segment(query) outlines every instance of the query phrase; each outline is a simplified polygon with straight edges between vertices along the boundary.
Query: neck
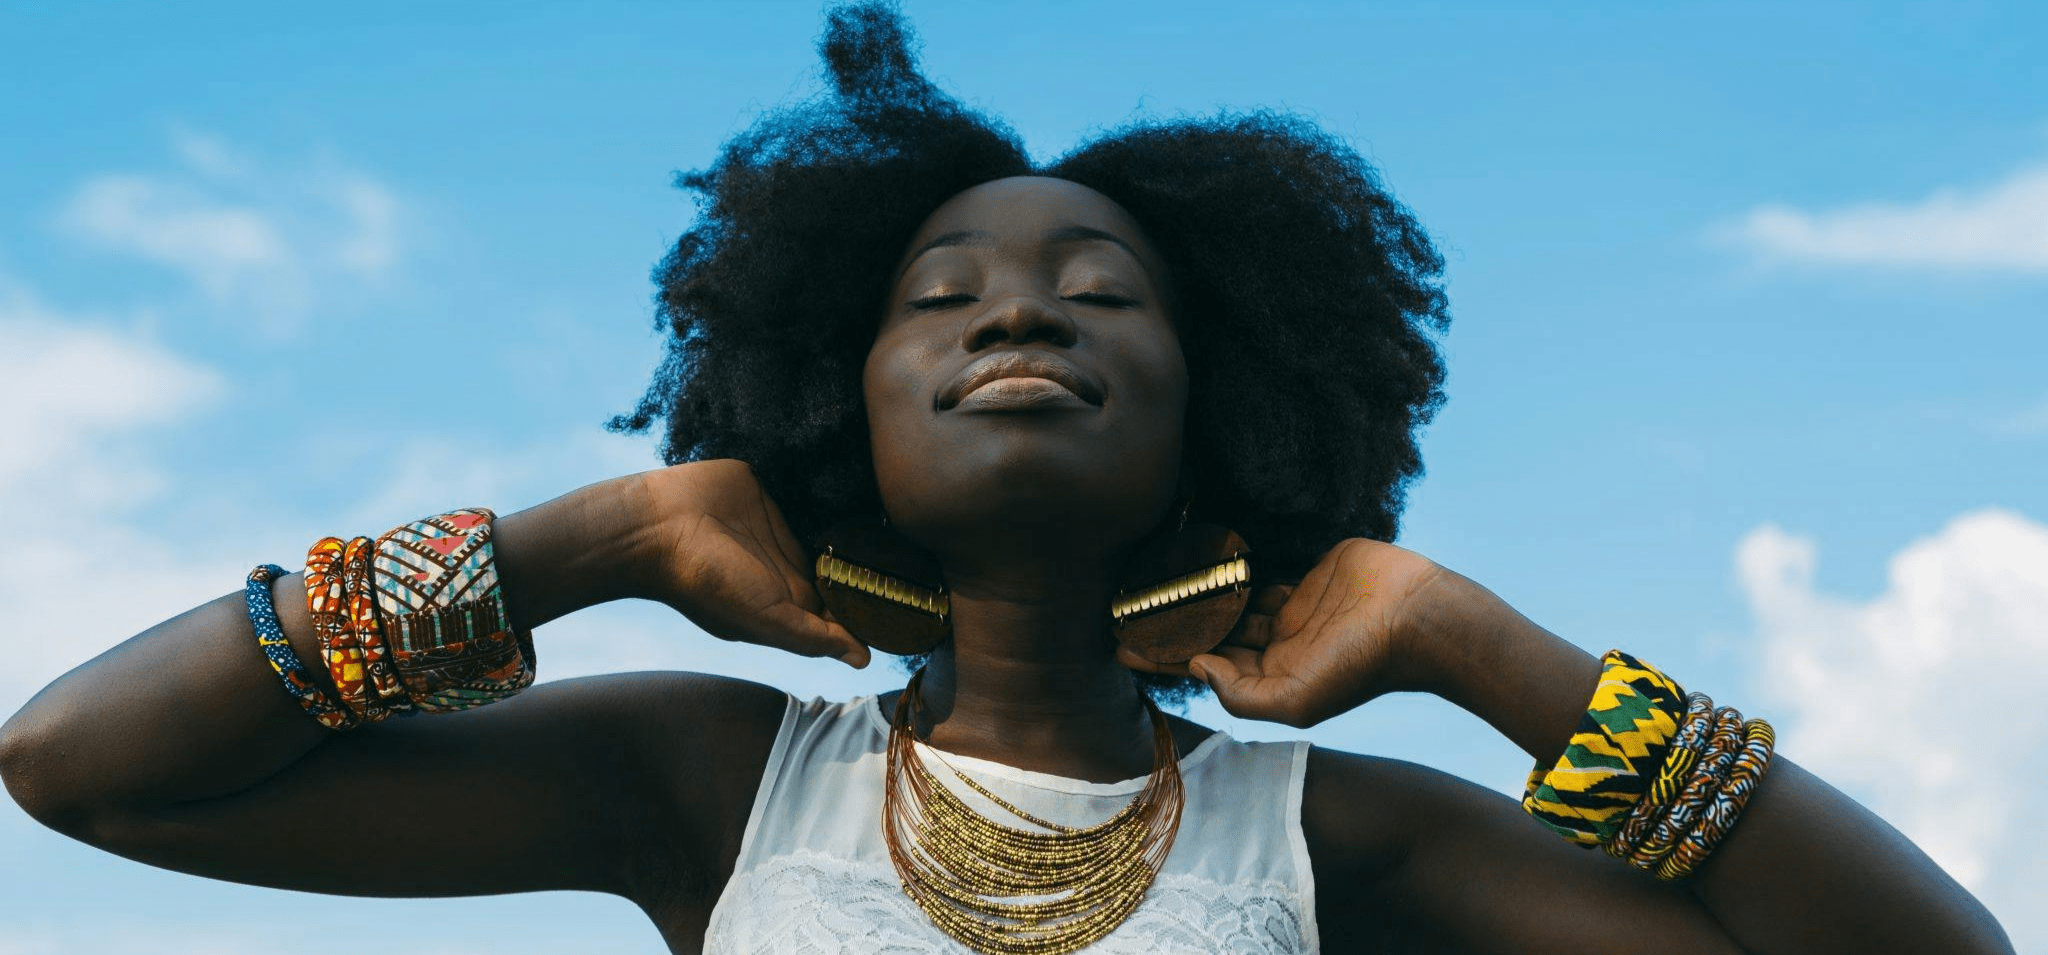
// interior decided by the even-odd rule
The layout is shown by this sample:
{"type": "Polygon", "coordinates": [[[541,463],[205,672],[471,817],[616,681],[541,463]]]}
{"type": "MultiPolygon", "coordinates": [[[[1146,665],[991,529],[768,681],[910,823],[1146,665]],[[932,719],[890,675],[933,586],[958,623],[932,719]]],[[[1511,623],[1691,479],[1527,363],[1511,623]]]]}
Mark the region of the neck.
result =
{"type": "Polygon", "coordinates": [[[933,654],[924,677],[922,731],[936,748],[1052,774],[1095,781],[1115,781],[1147,774],[1155,762],[1149,717],[1132,673],[1116,661],[1108,607],[1115,590],[1116,561],[1100,560],[1017,561],[1014,554],[1008,566],[946,562],[954,637],[933,654]]]}

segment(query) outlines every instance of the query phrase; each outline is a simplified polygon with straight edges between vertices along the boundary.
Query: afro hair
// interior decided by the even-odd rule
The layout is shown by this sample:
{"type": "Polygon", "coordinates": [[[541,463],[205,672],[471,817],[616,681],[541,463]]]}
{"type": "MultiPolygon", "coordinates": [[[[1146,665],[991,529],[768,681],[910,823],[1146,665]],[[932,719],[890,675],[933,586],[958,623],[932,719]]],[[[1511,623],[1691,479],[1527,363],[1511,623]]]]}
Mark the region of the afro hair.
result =
{"type": "Polygon", "coordinates": [[[1257,555],[1263,580],[1299,578],[1331,545],[1348,536],[1393,540],[1407,485],[1423,472],[1416,435],[1443,401],[1444,368],[1434,340],[1448,325],[1440,254],[1356,150],[1308,121],[1267,111],[1134,123],[1106,132],[1047,165],[1034,165],[1014,132],[938,90],[918,69],[910,30],[891,4],[861,3],[832,8],[820,50],[831,84],[822,95],[769,113],[727,143],[709,169],[677,175],[677,186],[698,196],[699,217],[656,268],[658,328],[667,333],[667,353],[635,411],[611,420],[613,431],[639,432],[665,421],[662,454],[668,463],[731,457],[747,461],[800,538],[810,539],[843,517],[880,512],[863,404],[862,375],[895,261],[927,216],[953,195],[984,182],[1017,175],[1050,175],[1087,185],[1125,207],[1164,254],[1173,281],[1190,389],[1185,446],[1197,517],[1236,528],[1257,555]]]}

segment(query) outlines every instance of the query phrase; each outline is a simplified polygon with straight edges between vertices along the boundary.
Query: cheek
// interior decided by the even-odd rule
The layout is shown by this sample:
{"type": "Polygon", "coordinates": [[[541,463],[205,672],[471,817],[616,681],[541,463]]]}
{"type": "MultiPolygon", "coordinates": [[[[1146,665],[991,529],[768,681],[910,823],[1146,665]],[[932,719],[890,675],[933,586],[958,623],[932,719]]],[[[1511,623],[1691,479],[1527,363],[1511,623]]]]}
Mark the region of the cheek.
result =
{"type": "Polygon", "coordinates": [[[1188,393],[1188,374],[1184,355],[1176,338],[1166,335],[1134,337],[1117,342],[1114,346],[1117,361],[1128,370],[1126,377],[1135,393],[1129,397],[1160,415],[1171,415],[1176,421],[1184,416],[1188,393]]]}
{"type": "Polygon", "coordinates": [[[936,357],[929,344],[897,331],[885,329],[878,337],[864,364],[862,389],[877,469],[884,468],[889,462],[885,460],[906,452],[914,454],[918,429],[914,424],[930,416],[933,397],[921,369],[929,368],[936,357]]]}

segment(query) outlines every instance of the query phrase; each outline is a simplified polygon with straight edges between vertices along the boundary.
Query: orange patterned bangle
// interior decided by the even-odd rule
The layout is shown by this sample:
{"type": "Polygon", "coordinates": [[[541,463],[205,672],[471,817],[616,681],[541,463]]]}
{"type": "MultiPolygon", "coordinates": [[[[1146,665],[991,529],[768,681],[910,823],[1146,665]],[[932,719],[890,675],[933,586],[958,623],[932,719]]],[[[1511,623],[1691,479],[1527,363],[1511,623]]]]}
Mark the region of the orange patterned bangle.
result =
{"type": "Polygon", "coordinates": [[[336,690],[336,697],[351,714],[359,719],[376,719],[383,715],[379,706],[377,716],[371,716],[361,643],[349,622],[347,594],[343,571],[346,544],[338,537],[325,537],[313,544],[307,555],[305,573],[307,605],[320,646],[322,661],[336,690]]]}
{"type": "Polygon", "coordinates": [[[341,574],[345,599],[347,624],[361,649],[364,671],[368,683],[369,699],[366,709],[379,708],[393,713],[408,712],[413,708],[390,658],[380,622],[377,618],[371,567],[375,552],[375,540],[359,535],[349,541],[344,551],[341,574]]]}

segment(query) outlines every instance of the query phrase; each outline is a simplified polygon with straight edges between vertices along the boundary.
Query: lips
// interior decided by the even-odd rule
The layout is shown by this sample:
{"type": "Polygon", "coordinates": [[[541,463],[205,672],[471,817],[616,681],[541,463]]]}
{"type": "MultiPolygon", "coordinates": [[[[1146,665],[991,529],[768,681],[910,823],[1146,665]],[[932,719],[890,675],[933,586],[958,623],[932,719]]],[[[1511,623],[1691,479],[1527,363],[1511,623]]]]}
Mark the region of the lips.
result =
{"type": "Polygon", "coordinates": [[[1103,400],[1101,388],[1072,364],[1053,353],[1006,351],[988,355],[970,364],[938,393],[938,410],[948,410],[959,404],[963,397],[992,381],[1011,378],[1040,378],[1054,382],[1091,405],[1101,405],[1103,400]]]}

